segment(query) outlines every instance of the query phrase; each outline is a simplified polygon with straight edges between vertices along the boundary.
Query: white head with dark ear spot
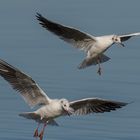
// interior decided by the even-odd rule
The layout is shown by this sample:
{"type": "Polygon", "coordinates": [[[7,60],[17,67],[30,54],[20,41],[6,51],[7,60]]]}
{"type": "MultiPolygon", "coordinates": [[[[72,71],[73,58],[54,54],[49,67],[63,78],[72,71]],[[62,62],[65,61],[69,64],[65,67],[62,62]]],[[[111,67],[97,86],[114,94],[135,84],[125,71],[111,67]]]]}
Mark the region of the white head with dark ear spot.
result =
{"type": "Polygon", "coordinates": [[[123,47],[125,47],[123,43],[121,41],[120,37],[116,35],[113,35],[112,40],[113,42],[122,46],[123,47]]]}
{"type": "Polygon", "coordinates": [[[121,43],[120,37],[116,35],[113,35],[112,39],[114,43],[121,43]]]}
{"type": "Polygon", "coordinates": [[[69,106],[69,101],[66,99],[62,99],[60,100],[61,106],[62,106],[64,110],[68,110],[69,106]]]}
{"type": "Polygon", "coordinates": [[[60,103],[62,107],[62,108],[67,115],[71,115],[72,114],[74,110],[70,107],[70,104],[68,100],[66,99],[62,99],[61,98],[60,103]]]}

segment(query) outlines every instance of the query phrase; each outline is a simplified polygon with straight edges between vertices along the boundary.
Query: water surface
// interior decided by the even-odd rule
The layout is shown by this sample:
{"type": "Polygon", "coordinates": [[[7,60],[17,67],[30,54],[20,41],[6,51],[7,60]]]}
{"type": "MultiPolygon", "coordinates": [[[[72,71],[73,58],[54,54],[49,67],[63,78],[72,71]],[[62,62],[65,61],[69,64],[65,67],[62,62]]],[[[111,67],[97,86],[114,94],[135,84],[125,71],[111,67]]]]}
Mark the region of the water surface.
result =
{"type": "MultiPolygon", "coordinates": [[[[69,1],[63,0],[47,0],[37,1],[31,0],[27,1],[11,0],[0,0],[0,49],[1,47],[0,58],[5,60],[11,64],[17,67],[33,77],[50,98],[59,98],[64,97],[70,100],[88,97],[97,97],[128,102],[134,101],[134,103],[130,104],[124,108],[112,113],[107,113],[76,117],[62,117],[57,119],[57,121],[60,125],[60,127],[48,127],[44,139],[57,140],[94,140],[140,140],[140,134],[139,132],[140,128],[140,93],[139,95],[140,87],[140,53],[140,38],[134,38],[125,43],[127,47],[126,48],[122,48],[115,45],[106,52],[107,55],[113,59],[103,65],[103,76],[98,76],[96,72],[98,67],[91,67],[81,71],[77,69],[77,67],[84,57],[83,53],[73,48],[68,44],[58,39],[57,37],[46,31],[39,25],[35,17],[36,12],[40,12],[45,16],[60,23],[77,28],[97,36],[102,35],[115,33],[120,34],[140,31],[140,8],[139,10],[140,1],[136,0],[126,2],[121,0],[115,1],[109,0],[105,1],[97,0],[73,0],[69,1]]],[[[25,104],[21,97],[11,88],[7,82],[0,78],[0,140],[33,140],[33,132],[37,124],[32,121],[24,119],[18,116],[19,112],[31,111],[27,104],[25,104]]]]}

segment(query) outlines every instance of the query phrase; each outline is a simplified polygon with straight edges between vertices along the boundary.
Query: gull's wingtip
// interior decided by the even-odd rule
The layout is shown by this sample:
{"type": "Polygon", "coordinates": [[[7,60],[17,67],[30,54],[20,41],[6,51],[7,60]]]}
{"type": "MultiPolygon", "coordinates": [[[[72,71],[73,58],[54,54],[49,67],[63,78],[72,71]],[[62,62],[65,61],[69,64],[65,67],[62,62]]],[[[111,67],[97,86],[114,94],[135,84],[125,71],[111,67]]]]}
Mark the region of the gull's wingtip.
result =
{"type": "Polygon", "coordinates": [[[134,101],[130,101],[132,102],[121,102],[120,105],[121,107],[134,103],[134,101]]]}
{"type": "Polygon", "coordinates": [[[119,105],[121,106],[125,106],[129,104],[129,103],[124,102],[119,105]]]}
{"type": "Polygon", "coordinates": [[[38,12],[36,12],[36,15],[35,15],[38,21],[39,20],[40,21],[46,19],[42,16],[43,15],[38,12]]]}
{"type": "Polygon", "coordinates": [[[132,101],[127,103],[126,104],[126,105],[134,103],[136,101],[132,101]]]}
{"type": "Polygon", "coordinates": [[[35,15],[38,20],[39,17],[43,17],[42,16],[39,12],[36,12],[36,15],[35,15]]]}
{"type": "Polygon", "coordinates": [[[40,23],[44,28],[44,23],[46,22],[46,18],[43,17],[40,13],[36,12],[36,16],[35,14],[37,20],[39,21],[39,25],[40,23]]]}
{"type": "Polygon", "coordinates": [[[136,32],[138,33],[134,33],[139,36],[140,34],[140,32],[136,32]]]}

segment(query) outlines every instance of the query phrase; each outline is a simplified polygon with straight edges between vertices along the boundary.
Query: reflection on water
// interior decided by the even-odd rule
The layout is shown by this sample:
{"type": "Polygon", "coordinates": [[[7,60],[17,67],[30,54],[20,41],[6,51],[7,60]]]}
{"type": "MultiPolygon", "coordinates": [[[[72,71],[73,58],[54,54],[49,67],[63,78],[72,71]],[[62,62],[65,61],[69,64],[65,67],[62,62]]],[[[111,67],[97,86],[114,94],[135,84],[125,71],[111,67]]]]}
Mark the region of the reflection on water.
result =
{"type": "MultiPolygon", "coordinates": [[[[0,8],[1,24],[0,22],[1,46],[0,57],[13,65],[18,67],[25,72],[33,77],[48,94],[51,98],[59,98],[64,97],[70,100],[94,96],[103,98],[129,102],[133,101],[135,102],[115,112],[85,116],[73,117],[66,117],[58,118],[57,120],[61,127],[53,127],[49,126],[46,130],[46,134],[44,139],[61,139],[100,140],[139,140],[140,136],[139,132],[140,128],[140,111],[138,107],[140,106],[140,97],[139,93],[140,89],[140,79],[139,75],[140,69],[139,61],[140,57],[139,53],[140,49],[139,45],[140,39],[136,38],[126,42],[126,48],[120,48],[114,45],[106,54],[113,59],[103,65],[103,76],[98,76],[96,72],[98,67],[91,67],[81,71],[76,68],[82,59],[84,54],[73,48],[69,45],[61,41],[56,37],[42,29],[35,18],[35,12],[39,11],[44,15],[61,23],[78,28],[96,35],[116,33],[122,33],[135,32],[139,31],[140,20],[139,15],[139,1],[124,3],[121,1],[122,6],[118,1],[114,2],[110,0],[106,2],[94,1],[89,0],[85,1],[76,0],[76,1],[72,0],[68,2],[61,0],[57,4],[52,0],[34,2],[33,0],[29,1],[20,1],[14,0],[10,3],[9,1],[0,1],[0,8]],[[130,12],[130,8],[134,8],[130,12]]],[[[27,120],[18,116],[19,112],[30,111],[30,109],[24,102],[21,97],[16,94],[4,80],[0,77],[0,139],[5,140],[28,140],[35,139],[32,137],[33,132],[37,125],[34,121],[27,120]]]]}

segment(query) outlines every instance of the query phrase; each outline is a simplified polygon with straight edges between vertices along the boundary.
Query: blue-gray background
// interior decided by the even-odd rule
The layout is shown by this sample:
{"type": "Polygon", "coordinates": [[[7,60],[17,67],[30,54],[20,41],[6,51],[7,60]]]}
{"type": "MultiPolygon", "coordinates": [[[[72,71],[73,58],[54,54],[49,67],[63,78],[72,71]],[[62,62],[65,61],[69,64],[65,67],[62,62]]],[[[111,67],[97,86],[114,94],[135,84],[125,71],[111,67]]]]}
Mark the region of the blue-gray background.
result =
{"type": "MultiPolygon", "coordinates": [[[[81,71],[77,69],[78,64],[84,59],[84,53],[73,48],[68,44],[58,39],[57,37],[46,31],[39,25],[35,17],[36,12],[39,12],[50,19],[66,25],[75,27],[92,34],[96,36],[115,33],[120,34],[135,32],[140,31],[140,0],[115,0],[117,1],[109,0],[48,0],[0,0],[0,58],[5,60],[15,66],[32,76],[47,93],[51,98],[59,98],[64,97],[71,100],[87,97],[97,97],[128,102],[134,101],[133,103],[115,112],[76,117],[62,117],[57,119],[57,120],[61,127],[54,127],[48,126],[44,139],[57,140],[111,140],[140,140],[140,66],[140,38],[138,37],[132,39],[125,43],[127,47],[125,48],[118,47],[116,44],[105,53],[112,59],[103,65],[103,76],[98,76],[96,72],[98,67],[91,67],[81,71]]],[[[0,77],[0,140],[33,140],[33,132],[37,124],[33,121],[27,120],[18,116],[19,112],[31,111],[27,104],[25,104],[21,97],[0,77]]]]}

